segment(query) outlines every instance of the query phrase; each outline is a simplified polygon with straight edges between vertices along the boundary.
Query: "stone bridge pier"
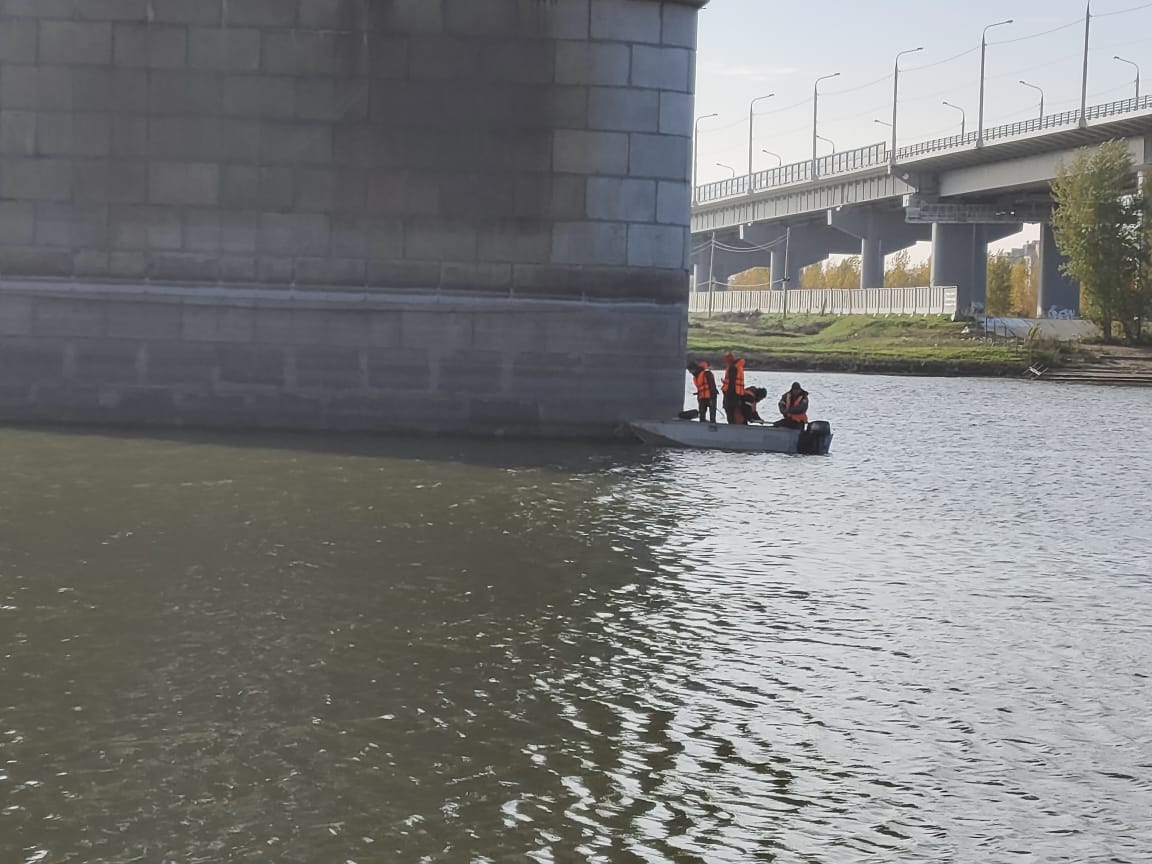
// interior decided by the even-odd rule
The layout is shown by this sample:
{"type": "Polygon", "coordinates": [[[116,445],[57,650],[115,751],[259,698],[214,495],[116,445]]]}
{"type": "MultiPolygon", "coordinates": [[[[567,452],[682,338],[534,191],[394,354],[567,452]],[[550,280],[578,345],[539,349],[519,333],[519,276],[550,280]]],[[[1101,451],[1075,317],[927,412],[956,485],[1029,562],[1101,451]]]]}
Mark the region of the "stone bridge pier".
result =
{"type": "Polygon", "coordinates": [[[0,3],[0,419],[521,434],[611,435],[626,418],[673,414],[682,406],[689,240],[689,177],[698,0],[41,0],[0,3]]]}

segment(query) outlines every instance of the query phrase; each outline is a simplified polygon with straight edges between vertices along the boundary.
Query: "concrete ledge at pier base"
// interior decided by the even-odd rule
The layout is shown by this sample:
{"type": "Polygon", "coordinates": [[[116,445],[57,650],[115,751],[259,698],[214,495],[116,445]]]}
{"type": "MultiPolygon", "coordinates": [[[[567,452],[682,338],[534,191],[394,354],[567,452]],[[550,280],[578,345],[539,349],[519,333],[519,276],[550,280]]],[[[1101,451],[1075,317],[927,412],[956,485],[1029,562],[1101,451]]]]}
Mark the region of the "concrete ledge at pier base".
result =
{"type": "Polygon", "coordinates": [[[613,437],[628,420],[674,416],[683,406],[686,304],[573,301],[395,293],[277,291],[174,286],[31,283],[0,283],[0,421],[149,426],[368,431],[540,437],[613,437]]]}
{"type": "Polygon", "coordinates": [[[527,401],[469,400],[436,397],[409,402],[364,396],[343,397],[293,394],[248,394],[220,392],[180,392],[165,388],[52,387],[28,388],[0,386],[0,424],[65,424],[81,426],[223,430],[303,431],[320,433],[371,432],[386,434],[426,434],[455,437],[545,438],[573,440],[631,438],[622,420],[608,421],[605,400],[577,399],[568,406],[527,401]]]}

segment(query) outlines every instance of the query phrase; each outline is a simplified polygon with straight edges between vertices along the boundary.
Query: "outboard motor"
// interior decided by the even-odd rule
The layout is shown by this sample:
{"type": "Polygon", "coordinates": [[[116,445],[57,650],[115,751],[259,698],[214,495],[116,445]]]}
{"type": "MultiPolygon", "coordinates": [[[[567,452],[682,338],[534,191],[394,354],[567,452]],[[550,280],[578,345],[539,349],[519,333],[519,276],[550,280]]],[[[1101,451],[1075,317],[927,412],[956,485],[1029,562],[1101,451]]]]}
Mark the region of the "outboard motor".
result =
{"type": "Polygon", "coordinates": [[[808,424],[807,428],[800,434],[798,445],[798,453],[805,455],[828,455],[833,435],[830,424],[825,421],[815,421],[808,424]]]}

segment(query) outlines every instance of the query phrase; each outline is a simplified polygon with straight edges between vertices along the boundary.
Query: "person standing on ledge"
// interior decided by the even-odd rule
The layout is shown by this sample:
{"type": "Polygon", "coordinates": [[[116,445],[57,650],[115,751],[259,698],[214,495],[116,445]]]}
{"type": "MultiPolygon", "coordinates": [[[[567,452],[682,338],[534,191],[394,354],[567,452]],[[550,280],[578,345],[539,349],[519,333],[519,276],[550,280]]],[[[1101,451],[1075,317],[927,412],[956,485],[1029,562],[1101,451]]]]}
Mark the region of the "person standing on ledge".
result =
{"type": "Polygon", "coordinates": [[[744,378],[745,360],[741,358],[737,359],[731,352],[725,355],[726,370],[722,385],[724,410],[729,424],[741,425],[745,423],[741,402],[745,392],[744,378]]]}
{"type": "Polygon", "coordinates": [[[808,424],[809,395],[798,382],[793,382],[791,389],[782,396],[777,406],[783,418],[772,425],[778,427],[803,430],[808,424]]]}
{"type": "Polygon", "coordinates": [[[698,402],[700,422],[706,422],[716,425],[718,393],[715,377],[707,362],[689,364],[688,370],[693,377],[698,402]]]}

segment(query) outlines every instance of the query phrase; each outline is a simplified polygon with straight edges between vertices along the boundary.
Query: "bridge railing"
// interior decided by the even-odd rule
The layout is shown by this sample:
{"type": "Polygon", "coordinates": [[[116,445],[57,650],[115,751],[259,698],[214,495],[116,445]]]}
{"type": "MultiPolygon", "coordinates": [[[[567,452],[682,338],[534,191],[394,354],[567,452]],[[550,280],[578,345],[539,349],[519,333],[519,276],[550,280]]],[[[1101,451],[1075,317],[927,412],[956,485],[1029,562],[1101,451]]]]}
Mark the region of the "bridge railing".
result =
{"type": "MultiPolygon", "coordinates": [[[[697,187],[694,201],[698,204],[727,199],[768,189],[808,182],[813,179],[813,160],[807,160],[748,175],[697,187]]],[[[890,153],[886,144],[876,144],[819,158],[815,161],[816,177],[834,176],[887,165],[890,153]]],[[[987,142],[1037,134],[1045,131],[1077,126],[1082,118],[1078,109],[994,127],[983,131],[983,141],[987,142]]],[[[975,147],[979,139],[977,131],[966,134],[935,139],[898,148],[895,154],[896,161],[909,161],[941,152],[975,147]]],[[[1083,114],[1086,122],[1132,113],[1152,110],[1152,95],[1089,106],[1083,114]]]]}
{"type": "Polygon", "coordinates": [[[835,153],[817,160],[817,176],[825,176],[846,173],[885,164],[888,160],[888,147],[884,144],[877,144],[839,153],[835,153]]]}
{"type": "Polygon", "coordinates": [[[1126,113],[1132,113],[1152,109],[1152,96],[1147,95],[1139,98],[1132,98],[1090,107],[1086,110],[1086,120],[1099,119],[1126,113]]]}
{"type": "Polygon", "coordinates": [[[938,315],[955,316],[957,312],[957,289],[952,287],[919,287],[894,289],[835,289],[772,291],[696,291],[690,296],[689,312],[703,314],[748,313],[840,316],[853,315],[881,316],[888,315],[938,315]]]}
{"type": "MultiPolygon", "coordinates": [[[[812,181],[813,160],[807,160],[756,173],[751,176],[744,175],[697,187],[695,203],[703,203],[735,197],[768,188],[774,188],[812,181]]],[[[815,161],[817,177],[847,173],[886,163],[888,151],[886,144],[876,144],[822,157],[815,161]]]]}
{"type": "Polygon", "coordinates": [[[958,149],[975,146],[978,137],[976,131],[966,134],[937,139],[906,146],[897,150],[897,160],[908,160],[939,151],[958,149]]]}

